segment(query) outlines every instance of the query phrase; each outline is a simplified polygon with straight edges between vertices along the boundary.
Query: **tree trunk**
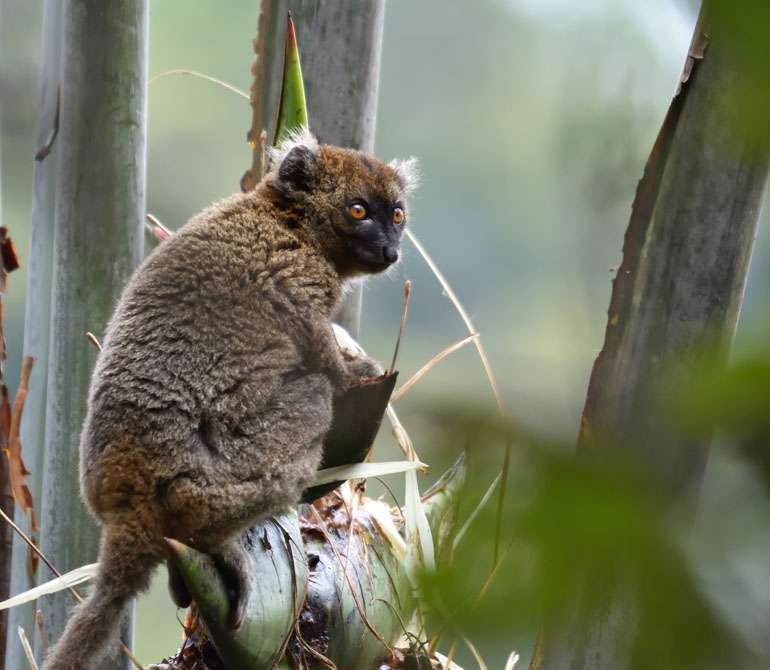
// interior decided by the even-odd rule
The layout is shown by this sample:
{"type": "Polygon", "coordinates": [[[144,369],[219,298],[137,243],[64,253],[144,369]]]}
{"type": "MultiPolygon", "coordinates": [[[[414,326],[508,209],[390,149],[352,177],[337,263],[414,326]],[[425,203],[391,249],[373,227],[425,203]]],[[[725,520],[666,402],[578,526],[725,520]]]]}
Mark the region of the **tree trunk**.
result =
{"type": "MultiPolygon", "coordinates": [[[[255,86],[252,90],[253,118],[252,129],[266,129],[268,140],[273,137],[281,88],[286,16],[290,9],[295,22],[300,47],[310,128],[321,142],[369,151],[373,151],[384,15],[384,0],[360,0],[354,3],[342,0],[263,0],[255,51],[257,59],[254,66],[255,86]]],[[[361,307],[361,286],[347,294],[336,319],[354,338],[358,337],[361,307]]],[[[259,137],[253,135],[249,138],[256,146],[252,168],[253,174],[258,174],[260,156],[259,137]]]]}
{"type": "MultiPolygon", "coordinates": [[[[145,207],[146,95],[148,32],[148,1],[128,0],[111,4],[96,0],[69,0],[64,4],[62,53],[60,131],[56,141],[55,236],[53,251],[51,312],[42,493],[41,548],[62,572],[96,560],[99,532],[80,499],[78,477],[78,445],[90,376],[97,353],[84,334],[91,330],[100,338],[126,280],[142,258],[143,226],[145,207]]],[[[60,636],[72,604],[69,594],[62,592],[47,600],[44,609],[46,629],[52,641],[60,636]]],[[[126,659],[116,650],[98,666],[105,668],[126,667],[126,659]]],[[[128,620],[123,627],[124,641],[130,645],[131,626],[128,620]]]]}
{"type": "MultiPolygon", "coordinates": [[[[46,0],[43,8],[40,85],[36,140],[38,149],[49,146],[48,154],[35,162],[30,246],[27,273],[27,287],[25,313],[24,353],[35,358],[21,426],[21,434],[24,462],[30,472],[28,482],[35,504],[39,505],[42,481],[43,455],[51,290],[51,271],[53,254],[55,173],[58,154],[55,132],[58,114],[58,91],[61,66],[62,4],[61,0],[46,0]]],[[[36,577],[29,572],[29,549],[20,537],[14,535],[11,582],[11,593],[20,593],[34,586],[36,577]]],[[[34,613],[35,605],[31,603],[9,610],[9,629],[15,632],[20,625],[32,639],[35,635],[34,613]]],[[[14,640],[8,646],[6,653],[6,668],[13,670],[27,667],[21,644],[14,640]]],[[[16,522],[30,535],[31,529],[26,515],[16,514],[16,522]]],[[[43,565],[43,580],[51,577],[43,565]]]]}
{"type": "MultiPolygon", "coordinates": [[[[697,362],[705,344],[717,347],[723,362],[727,357],[737,322],[770,161],[767,154],[737,135],[734,111],[739,74],[717,32],[711,40],[699,21],[681,81],[681,88],[671,105],[639,185],[624,243],[624,256],[614,281],[604,346],[594,365],[582,421],[580,441],[583,448],[610,446],[627,450],[659,483],[663,492],[677,499],[697,492],[706,463],[711,431],[704,429],[701,440],[684,437],[661,410],[679,391],[669,374],[697,362]]],[[[629,648],[634,638],[634,600],[612,585],[606,589],[605,607],[599,612],[577,602],[570,621],[546,633],[542,660],[531,665],[549,670],[619,670],[630,666],[629,648]]]]}

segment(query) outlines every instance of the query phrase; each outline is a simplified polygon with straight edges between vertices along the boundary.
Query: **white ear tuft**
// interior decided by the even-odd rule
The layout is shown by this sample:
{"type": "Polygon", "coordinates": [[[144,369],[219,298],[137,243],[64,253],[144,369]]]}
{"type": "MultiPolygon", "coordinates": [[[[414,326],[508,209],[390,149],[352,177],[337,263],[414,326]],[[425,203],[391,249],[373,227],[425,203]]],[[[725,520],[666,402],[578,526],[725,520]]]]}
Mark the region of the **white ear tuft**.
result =
{"type": "Polygon", "coordinates": [[[305,126],[300,126],[288,132],[287,136],[276,146],[268,148],[269,163],[273,168],[277,168],[290,152],[295,148],[301,146],[306,148],[317,155],[319,151],[319,145],[318,141],[305,126]]]}
{"type": "Polygon", "coordinates": [[[417,157],[411,157],[407,159],[394,159],[388,164],[397,174],[402,184],[404,191],[407,195],[413,192],[419,186],[420,180],[420,176],[419,163],[417,157]]]}

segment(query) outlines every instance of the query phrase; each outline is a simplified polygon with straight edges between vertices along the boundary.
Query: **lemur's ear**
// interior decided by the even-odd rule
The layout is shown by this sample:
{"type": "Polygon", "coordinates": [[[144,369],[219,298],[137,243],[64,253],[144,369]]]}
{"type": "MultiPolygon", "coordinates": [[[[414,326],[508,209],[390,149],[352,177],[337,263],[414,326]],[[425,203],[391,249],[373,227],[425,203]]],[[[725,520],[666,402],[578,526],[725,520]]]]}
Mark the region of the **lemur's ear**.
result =
{"type": "Polygon", "coordinates": [[[292,132],[276,147],[270,149],[270,157],[277,172],[278,180],[288,185],[294,189],[307,190],[316,184],[319,168],[318,162],[319,146],[317,141],[305,127],[292,132]]]}
{"type": "Polygon", "coordinates": [[[398,177],[405,194],[409,194],[416,190],[419,185],[420,179],[419,163],[417,157],[411,157],[407,159],[394,159],[387,165],[394,170],[398,177]]]}

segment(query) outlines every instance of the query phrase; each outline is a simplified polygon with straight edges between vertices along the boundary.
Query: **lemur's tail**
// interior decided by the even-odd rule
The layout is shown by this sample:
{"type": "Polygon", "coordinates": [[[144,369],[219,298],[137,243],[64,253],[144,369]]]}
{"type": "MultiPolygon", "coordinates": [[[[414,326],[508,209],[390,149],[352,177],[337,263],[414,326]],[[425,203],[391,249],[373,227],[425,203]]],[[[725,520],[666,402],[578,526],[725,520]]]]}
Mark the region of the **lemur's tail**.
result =
{"type": "Polygon", "coordinates": [[[51,649],[43,665],[43,670],[86,670],[96,664],[111,645],[117,645],[117,633],[123,612],[130,599],[139,592],[147,588],[153,570],[164,557],[163,547],[158,543],[151,542],[131,527],[106,527],[103,537],[99,557],[99,568],[93,589],[88,598],[75,609],[61,637],[51,649]]]}

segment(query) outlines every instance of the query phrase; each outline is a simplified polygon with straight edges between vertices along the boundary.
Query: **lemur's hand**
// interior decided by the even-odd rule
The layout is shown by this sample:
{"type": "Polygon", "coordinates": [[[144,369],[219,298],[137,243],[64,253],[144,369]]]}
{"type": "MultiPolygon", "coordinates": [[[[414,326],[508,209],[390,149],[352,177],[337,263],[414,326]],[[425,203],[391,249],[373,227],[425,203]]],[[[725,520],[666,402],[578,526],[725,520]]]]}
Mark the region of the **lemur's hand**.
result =
{"type": "Polygon", "coordinates": [[[353,383],[369,378],[374,378],[382,376],[385,372],[381,364],[368,356],[365,352],[346,330],[337,324],[333,324],[334,335],[339,345],[342,356],[346,367],[353,379],[353,383]]]}

